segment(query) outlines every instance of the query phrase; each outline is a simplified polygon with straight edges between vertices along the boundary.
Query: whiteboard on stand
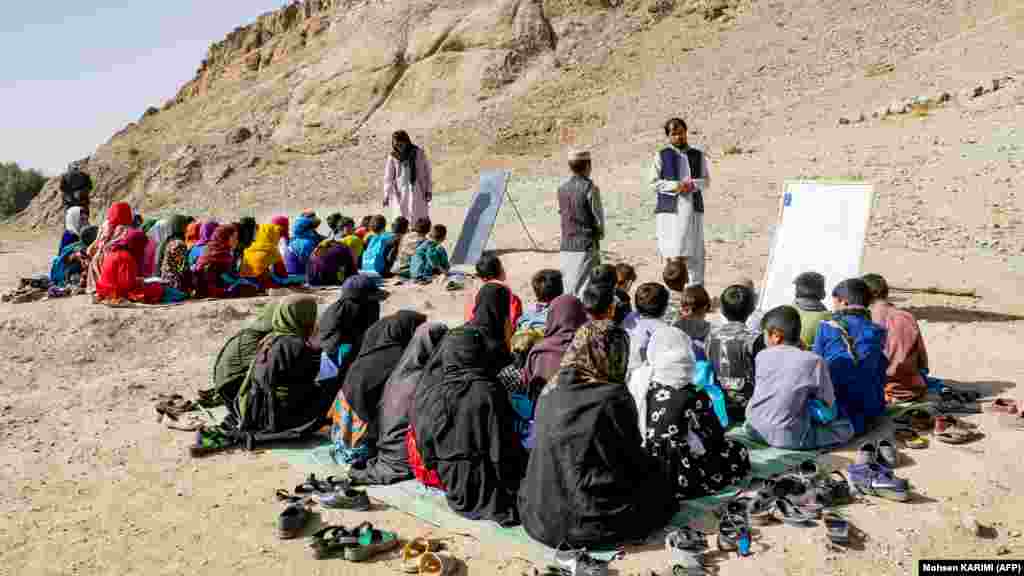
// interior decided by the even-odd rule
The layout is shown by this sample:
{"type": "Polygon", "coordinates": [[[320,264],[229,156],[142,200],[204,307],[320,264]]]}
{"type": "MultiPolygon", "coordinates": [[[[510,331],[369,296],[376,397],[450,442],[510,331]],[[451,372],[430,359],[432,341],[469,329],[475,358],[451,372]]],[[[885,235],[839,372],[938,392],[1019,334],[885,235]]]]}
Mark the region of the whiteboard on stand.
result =
{"type": "MultiPolygon", "coordinates": [[[[874,200],[873,185],[862,182],[830,181],[787,181],[780,201],[779,220],[774,235],[759,300],[759,310],[765,312],[777,306],[792,303],[794,299],[794,279],[803,272],[815,271],[825,276],[827,296],[835,285],[845,279],[861,276],[866,237],[874,200]]],[[[831,297],[826,297],[825,304],[831,307],[831,297]]]]}

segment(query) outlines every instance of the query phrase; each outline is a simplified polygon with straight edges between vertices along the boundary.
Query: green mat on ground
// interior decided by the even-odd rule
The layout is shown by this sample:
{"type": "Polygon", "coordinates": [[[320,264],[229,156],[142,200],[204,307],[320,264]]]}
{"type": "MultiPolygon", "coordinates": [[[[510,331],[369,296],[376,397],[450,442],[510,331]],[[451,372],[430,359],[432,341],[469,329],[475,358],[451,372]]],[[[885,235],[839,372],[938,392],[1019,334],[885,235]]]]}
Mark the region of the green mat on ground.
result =
{"type": "MultiPolygon", "coordinates": [[[[450,531],[472,534],[482,540],[513,542],[527,547],[530,551],[528,559],[537,563],[549,562],[554,551],[531,539],[521,527],[503,528],[492,522],[474,521],[463,518],[450,510],[442,492],[425,487],[417,481],[407,481],[389,486],[373,486],[366,490],[371,497],[437,527],[450,531]]],[[[332,446],[327,440],[320,439],[300,445],[293,444],[269,447],[271,454],[286,461],[304,474],[313,473],[324,476],[347,471],[347,466],[335,463],[331,453],[332,446]]],[[[767,477],[782,472],[788,467],[816,458],[817,453],[772,448],[754,441],[739,428],[729,431],[728,436],[741,442],[749,448],[754,477],[767,477]]],[[[684,502],[671,522],[673,526],[691,525],[698,528],[713,528],[717,523],[710,513],[737,493],[738,489],[720,494],[684,502]]],[[[590,551],[593,556],[610,560],[616,551],[590,551]]]]}

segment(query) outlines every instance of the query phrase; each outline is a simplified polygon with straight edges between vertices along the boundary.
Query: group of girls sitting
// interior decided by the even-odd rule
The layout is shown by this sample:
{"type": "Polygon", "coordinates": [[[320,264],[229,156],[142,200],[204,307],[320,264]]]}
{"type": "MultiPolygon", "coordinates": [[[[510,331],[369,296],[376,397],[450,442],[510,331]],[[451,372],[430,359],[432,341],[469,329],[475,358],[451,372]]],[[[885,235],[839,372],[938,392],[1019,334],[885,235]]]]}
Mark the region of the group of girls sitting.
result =
{"type": "Polygon", "coordinates": [[[299,285],[336,286],[360,272],[378,278],[396,275],[426,283],[436,275],[446,273],[449,267],[444,245],[446,229],[425,219],[418,221],[411,233],[406,218],[396,218],[389,233],[384,216],[367,216],[358,229],[353,220],[336,213],[326,218],[331,234],[325,237],[317,231],[322,222],[313,211],[305,211],[290,224],[287,216],[276,216],[267,224],[259,224],[249,216],[236,223],[222,224],[214,220],[201,221],[179,214],[160,219],[144,219],[124,203],[113,203],[100,227],[89,225],[88,214],[82,207],[69,208],[57,255],[52,262],[49,277],[51,285],[72,293],[83,290],[94,294],[99,301],[130,301],[151,304],[183,301],[188,298],[226,298],[256,295],[270,288],[299,285]]]}
{"type": "Polygon", "coordinates": [[[228,341],[214,364],[214,381],[233,415],[224,426],[275,433],[296,427],[312,430],[329,421],[337,461],[349,464],[352,484],[388,484],[414,478],[445,493],[450,509],[466,518],[490,520],[505,525],[523,524],[528,534],[547,545],[604,546],[635,540],[668,523],[677,501],[718,492],[750,473],[747,449],[727,439],[707,392],[693,386],[692,356],[684,332],[666,325],[648,354],[654,368],[647,411],[640,413],[627,385],[631,340],[617,320],[616,275],[600,269],[581,298],[561,293],[558,271],[545,271],[534,285],[545,301],[529,308],[533,320],[524,324],[543,333],[522,356],[514,354],[511,345],[523,304],[503,282],[504,272],[496,256],[487,253],[480,263],[491,276],[469,295],[469,321],[452,329],[415,311],[403,310],[381,317],[382,293],[370,275],[360,274],[346,279],[337,301],[325,308],[317,323],[315,299],[296,294],[266,308],[256,322],[228,341]]]}

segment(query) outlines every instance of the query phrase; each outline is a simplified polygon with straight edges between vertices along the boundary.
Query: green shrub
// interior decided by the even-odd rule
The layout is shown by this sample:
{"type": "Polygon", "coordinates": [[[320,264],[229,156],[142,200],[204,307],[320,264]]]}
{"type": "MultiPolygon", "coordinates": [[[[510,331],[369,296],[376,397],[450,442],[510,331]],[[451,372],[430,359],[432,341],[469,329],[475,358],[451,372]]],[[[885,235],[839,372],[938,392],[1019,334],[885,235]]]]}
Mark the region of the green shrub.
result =
{"type": "Polygon", "coordinates": [[[21,169],[16,162],[0,163],[0,217],[5,217],[24,209],[41,190],[48,180],[40,171],[30,169],[26,170],[21,169]]]}

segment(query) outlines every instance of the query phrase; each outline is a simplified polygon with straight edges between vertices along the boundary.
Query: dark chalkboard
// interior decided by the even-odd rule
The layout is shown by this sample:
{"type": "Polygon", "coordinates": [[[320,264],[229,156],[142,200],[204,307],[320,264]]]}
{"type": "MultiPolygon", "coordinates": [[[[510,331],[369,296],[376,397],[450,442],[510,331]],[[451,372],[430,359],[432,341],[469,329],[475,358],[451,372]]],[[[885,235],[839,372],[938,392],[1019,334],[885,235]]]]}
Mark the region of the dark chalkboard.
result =
{"type": "Polygon", "coordinates": [[[484,251],[494,226],[498,212],[504,200],[510,172],[505,171],[490,171],[481,173],[479,188],[474,197],[468,211],[458,240],[452,254],[451,265],[475,265],[484,251]]]}

